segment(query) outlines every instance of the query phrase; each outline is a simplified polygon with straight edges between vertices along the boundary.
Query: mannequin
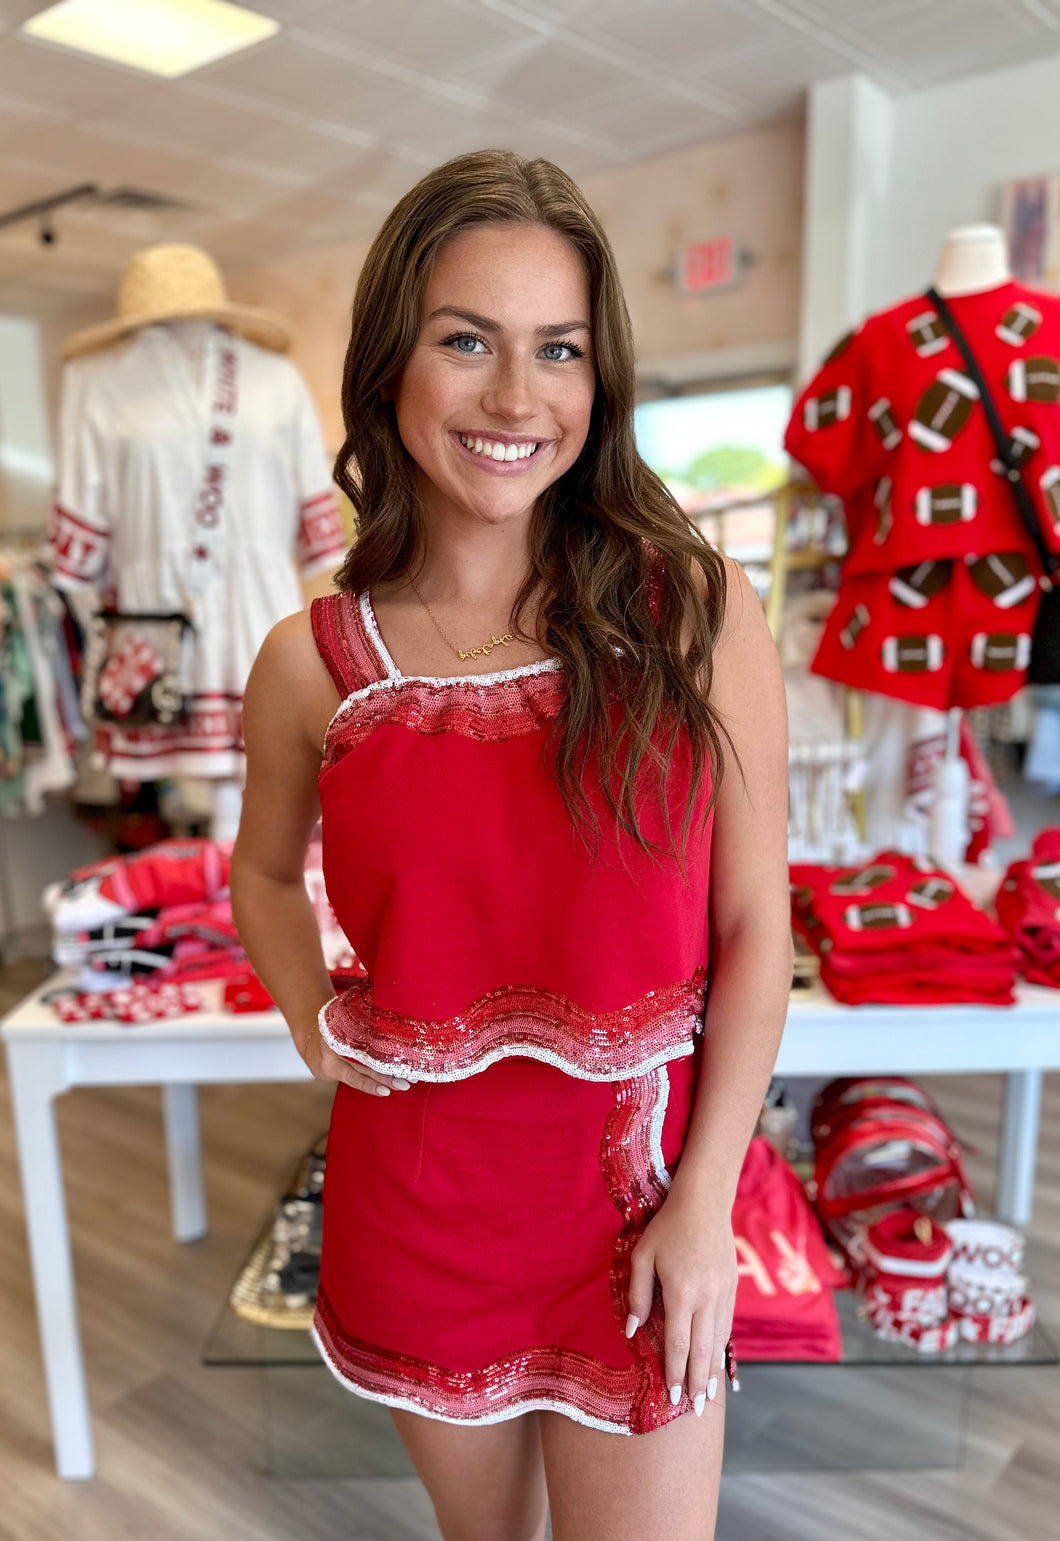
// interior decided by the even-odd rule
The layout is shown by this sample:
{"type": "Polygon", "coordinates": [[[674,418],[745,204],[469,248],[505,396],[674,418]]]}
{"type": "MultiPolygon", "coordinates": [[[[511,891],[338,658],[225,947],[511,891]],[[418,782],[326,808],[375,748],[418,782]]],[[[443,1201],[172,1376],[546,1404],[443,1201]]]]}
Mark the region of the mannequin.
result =
{"type": "Polygon", "coordinates": [[[987,291],[1009,281],[1011,276],[1004,234],[999,227],[984,223],[958,227],[949,232],[940,251],[932,284],[944,298],[987,291]]]}
{"type": "MultiPolygon", "coordinates": [[[[933,285],[944,298],[980,293],[999,287],[1011,279],[1006,242],[1001,229],[988,223],[956,227],[946,237],[937,259],[933,285]]],[[[969,801],[970,779],[968,765],[959,750],[961,710],[955,707],[947,711],[946,752],[936,769],[930,824],[930,848],[937,861],[951,871],[960,866],[969,838],[969,801]]]]}

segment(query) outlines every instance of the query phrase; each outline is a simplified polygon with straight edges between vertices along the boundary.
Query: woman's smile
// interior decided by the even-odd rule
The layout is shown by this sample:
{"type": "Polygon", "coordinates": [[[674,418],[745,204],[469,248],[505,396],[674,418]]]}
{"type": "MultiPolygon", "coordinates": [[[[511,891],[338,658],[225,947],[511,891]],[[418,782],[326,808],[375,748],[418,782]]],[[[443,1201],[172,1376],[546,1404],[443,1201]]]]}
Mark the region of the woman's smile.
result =
{"type": "Polygon", "coordinates": [[[519,475],[532,469],[532,461],[540,465],[552,445],[551,440],[486,431],[471,431],[466,433],[452,429],[448,436],[462,458],[474,462],[476,470],[495,475],[519,475]]]}

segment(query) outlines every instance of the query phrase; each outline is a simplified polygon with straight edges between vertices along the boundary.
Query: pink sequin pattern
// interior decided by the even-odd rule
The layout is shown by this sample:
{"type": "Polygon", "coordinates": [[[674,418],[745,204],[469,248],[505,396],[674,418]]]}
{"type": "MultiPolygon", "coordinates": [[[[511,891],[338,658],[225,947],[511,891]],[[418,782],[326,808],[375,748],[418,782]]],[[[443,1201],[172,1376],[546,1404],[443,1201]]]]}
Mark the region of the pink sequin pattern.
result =
{"type": "MultiPolygon", "coordinates": [[[[678,1404],[671,1404],[665,1382],[663,1301],[658,1282],[650,1315],[628,1341],[632,1363],[623,1369],[605,1365],[593,1357],[555,1344],[539,1345],[473,1370],[456,1371],[360,1339],[342,1327],[323,1292],[318,1295],[313,1336],[328,1366],[342,1383],[370,1398],[456,1423],[481,1424],[498,1422],[537,1407],[564,1412],[577,1421],[605,1431],[631,1435],[647,1433],[692,1410],[686,1387],[678,1404]]],[[[598,1151],[602,1178],[623,1222],[609,1276],[617,1331],[624,1338],[629,1307],[630,1255],[648,1222],[664,1201],[670,1182],[658,1148],[668,1092],[668,1076],[664,1066],[647,1075],[614,1082],[614,1102],[606,1120],[598,1151]]],[[[729,1382],[736,1382],[731,1338],[725,1352],[729,1382]]]]}
{"type": "Polygon", "coordinates": [[[618,1076],[641,1075],[670,1059],[693,1052],[693,1033],[701,1031],[707,973],[701,966],[692,979],[652,990],[626,1007],[604,1012],[587,1011],[563,995],[535,986],[502,986],[476,999],[464,1012],[443,1020],[421,1019],[375,1006],[371,979],[359,981],[324,1005],[319,1015],[321,1036],[337,1054],[358,1060],[378,1072],[429,1081],[453,1081],[472,1075],[507,1054],[525,1054],[555,1065],[572,1075],[591,1080],[611,1080],[618,1076]]]}
{"type": "Polygon", "coordinates": [[[346,700],[328,728],[321,774],[368,737],[383,723],[396,723],[412,731],[428,734],[451,732],[482,741],[494,741],[524,735],[548,725],[561,709],[565,691],[563,672],[546,663],[538,673],[526,672],[511,678],[484,685],[472,679],[440,682],[404,678],[374,682],[346,700]]]}

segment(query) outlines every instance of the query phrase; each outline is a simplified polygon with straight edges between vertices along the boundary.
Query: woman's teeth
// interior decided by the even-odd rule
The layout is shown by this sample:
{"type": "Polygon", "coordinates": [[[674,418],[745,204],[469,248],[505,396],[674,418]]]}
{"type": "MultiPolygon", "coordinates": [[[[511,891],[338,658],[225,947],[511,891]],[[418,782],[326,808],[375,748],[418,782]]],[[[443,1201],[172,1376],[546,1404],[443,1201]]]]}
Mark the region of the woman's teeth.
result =
{"type": "Polygon", "coordinates": [[[473,438],[460,434],[459,438],[461,443],[474,454],[481,455],[496,461],[511,461],[527,458],[535,453],[539,447],[539,443],[504,444],[478,438],[473,438]]]}

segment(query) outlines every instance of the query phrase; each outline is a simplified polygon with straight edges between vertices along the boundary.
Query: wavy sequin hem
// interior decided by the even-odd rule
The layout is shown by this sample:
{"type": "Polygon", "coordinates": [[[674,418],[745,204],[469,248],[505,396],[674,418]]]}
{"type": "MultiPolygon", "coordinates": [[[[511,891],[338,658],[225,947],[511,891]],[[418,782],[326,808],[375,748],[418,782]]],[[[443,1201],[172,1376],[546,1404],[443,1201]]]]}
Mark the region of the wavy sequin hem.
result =
{"type": "Polygon", "coordinates": [[[642,1076],[673,1059],[693,1053],[695,1033],[701,1033],[707,973],[702,965],[692,979],[652,990],[629,1005],[610,1012],[590,1012],[556,992],[535,987],[505,986],[484,994],[459,1015],[441,1020],[417,1018],[375,1006],[371,979],[359,981],[320,1008],[318,1022],[322,1039],[339,1055],[359,1061],[380,1074],[402,1075],[411,1080],[456,1081],[477,1073],[504,1057],[518,1054],[550,1063],[579,1079],[605,1081],[642,1076]]]}
{"type": "Polygon", "coordinates": [[[477,1372],[450,1372],[395,1353],[367,1347],[356,1359],[348,1347],[330,1333],[320,1307],[310,1333],[323,1361],[342,1386],[368,1399],[438,1420],[471,1426],[500,1423],[534,1410],[558,1411],[585,1425],[606,1432],[628,1435],[633,1433],[626,1423],[596,1416],[583,1403],[595,1398],[591,1388],[571,1385],[571,1400],[554,1393],[533,1395],[529,1390],[535,1378],[551,1377],[546,1363],[566,1351],[543,1349],[505,1358],[477,1372]],[[488,1404],[502,1385],[511,1388],[504,1400],[488,1404]]]}

